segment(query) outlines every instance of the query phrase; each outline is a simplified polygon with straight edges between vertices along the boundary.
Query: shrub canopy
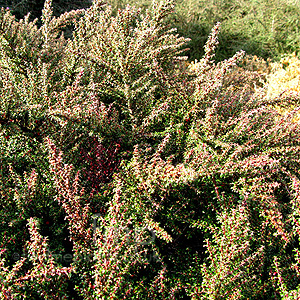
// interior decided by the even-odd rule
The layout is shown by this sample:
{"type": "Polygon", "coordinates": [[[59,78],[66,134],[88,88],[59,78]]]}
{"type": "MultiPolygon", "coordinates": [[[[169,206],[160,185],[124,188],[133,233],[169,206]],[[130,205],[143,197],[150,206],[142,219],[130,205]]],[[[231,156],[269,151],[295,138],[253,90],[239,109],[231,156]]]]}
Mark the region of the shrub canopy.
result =
{"type": "Polygon", "coordinates": [[[205,55],[190,69],[185,68],[184,48],[189,39],[180,36],[166,22],[175,7],[173,1],[153,1],[151,8],[145,10],[129,5],[114,14],[111,6],[95,0],[89,8],[70,11],[54,17],[50,0],[45,0],[40,27],[27,16],[18,22],[8,9],[2,8],[0,14],[0,199],[1,203],[0,294],[3,299],[210,299],[272,299],[297,297],[299,289],[299,222],[300,180],[299,167],[300,135],[299,124],[294,118],[298,111],[297,94],[269,99],[265,87],[259,87],[262,76],[259,72],[236,66],[245,53],[239,50],[231,59],[214,62],[220,27],[218,22],[213,28],[204,49],[205,55]],[[296,106],[286,114],[282,114],[273,107],[291,101],[296,106]],[[71,24],[74,28],[72,37],[65,37],[62,30],[71,24]]]}

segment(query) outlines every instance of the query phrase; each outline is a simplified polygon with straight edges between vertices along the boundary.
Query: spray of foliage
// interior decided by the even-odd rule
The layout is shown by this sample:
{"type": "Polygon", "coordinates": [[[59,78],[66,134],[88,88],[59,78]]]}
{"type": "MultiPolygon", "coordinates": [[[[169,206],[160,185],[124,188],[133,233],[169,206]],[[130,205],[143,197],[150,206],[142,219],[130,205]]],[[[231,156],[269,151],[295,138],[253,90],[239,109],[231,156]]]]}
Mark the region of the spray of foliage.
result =
{"type": "Polygon", "coordinates": [[[0,167],[1,234],[0,257],[0,296],[4,299],[235,299],[263,298],[274,299],[296,297],[299,290],[299,237],[300,129],[294,118],[298,111],[298,106],[282,116],[272,105],[288,101],[288,96],[270,100],[264,87],[254,88],[253,80],[258,82],[261,74],[254,70],[235,68],[244,55],[243,51],[237,52],[232,58],[218,63],[214,61],[220,25],[215,25],[204,48],[205,56],[188,71],[181,67],[187,58],[181,55],[188,40],[179,36],[165,21],[174,9],[173,1],[153,1],[151,9],[143,10],[129,5],[113,14],[111,7],[97,0],[87,9],[68,12],[58,17],[53,16],[51,1],[47,0],[44,5],[41,28],[26,17],[18,22],[8,10],[2,9],[0,15],[0,167]],[[74,26],[72,38],[65,38],[61,30],[70,24],[74,26]]]}

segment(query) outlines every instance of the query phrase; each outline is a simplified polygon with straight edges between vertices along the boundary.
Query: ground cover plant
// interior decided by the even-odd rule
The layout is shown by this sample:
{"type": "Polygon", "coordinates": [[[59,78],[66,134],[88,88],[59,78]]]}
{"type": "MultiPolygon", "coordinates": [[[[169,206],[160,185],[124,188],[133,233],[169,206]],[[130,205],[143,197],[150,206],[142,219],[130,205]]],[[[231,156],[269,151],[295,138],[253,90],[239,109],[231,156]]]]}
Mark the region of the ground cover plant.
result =
{"type": "Polygon", "coordinates": [[[299,165],[300,137],[299,123],[295,119],[298,112],[297,94],[280,94],[270,98],[264,84],[265,74],[242,64],[250,58],[241,50],[225,61],[215,62],[221,23],[215,23],[205,45],[203,57],[186,68],[185,47],[190,40],[180,36],[170,25],[174,1],[154,1],[148,10],[129,5],[116,11],[104,2],[94,1],[89,8],[70,11],[54,17],[50,0],[45,1],[40,26],[28,16],[17,21],[9,9],[2,8],[0,14],[0,199],[1,203],[0,299],[298,299],[300,291],[299,255],[300,183],[299,165]],[[294,104],[284,115],[276,108],[287,103],[294,104]],[[72,37],[64,36],[65,26],[72,26],[72,37]]]}
{"type": "Polygon", "coordinates": [[[217,22],[222,22],[222,31],[219,36],[220,44],[216,54],[216,60],[226,59],[241,49],[245,50],[249,54],[257,55],[265,59],[269,58],[280,59],[281,55],[286,53],[299,52],[299,23],[298,23],[300,11],[299,1],[287,0],[276,0],[272,1],[258,0],[251,1],[228,0],[223,1],[219,0],[199,0],[201,1],[189,0],[187,1],[179,0],[177,2],[175,25],[183,35],[192,38],[188,45],[191,49],[189,55],[192,59],[199,58],[199,54],[203,54],[203,50],[199,46],[204,44],[211,27],[217,22]]]}

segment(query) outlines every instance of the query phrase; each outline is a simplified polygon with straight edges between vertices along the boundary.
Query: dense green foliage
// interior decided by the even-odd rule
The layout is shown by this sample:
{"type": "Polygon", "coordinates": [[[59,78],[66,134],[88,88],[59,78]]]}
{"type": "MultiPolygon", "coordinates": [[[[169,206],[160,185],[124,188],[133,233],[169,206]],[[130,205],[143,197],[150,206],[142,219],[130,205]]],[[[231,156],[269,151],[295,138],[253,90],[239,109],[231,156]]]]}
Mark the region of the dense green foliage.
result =
{"type": "Polygon", "coordinates": [[[282,54],[295,52],[299,53],[300,48],[299,37],[299,28],[300,6],[299,1],[287,0],[249,0],[245,1],[241,0],[177,0],[175,19],[173,24],[179,29],[179,33],[192,39],[188,45],[191,50],[189,54],[191,59],[199,58],[203,53],[202,46],[205,42],[208,34],[216,22],[222,22],[222,30],[219,37],[220,45],[216,52],[216,59],[219,61],[228,58],[241,49],[245,51],[249,54],[261,56],[265,59],[270,58],[276,59],[280,58],[282,54]]]}
{"type": "Polygon", "coordinates": [[[236,67],[246,53],[239,51],[226,61],[214,62],[221,24],[214,25],[205,45],[203,56],[190,72],[184,68],[186,46],[191,40],[180,36],[170,25],[174,9],[173,0],[156,1],[146,10],[129,5],[117,11],[100,1],[94,1],[89,8],[70,11],[54,17],[50,0],[46,0],[39,27],[28,16],[18,22],[9,9],[0,10],[0,220],[0,299],[298,299],[300,291],[299,221],[300,217],[300,128],[294,117],[300,111],[297,94],[268,99],[266,86],[258,87],[262,77],[258,72],[236,67]],[[294,109],[282,116],[273,106],[292,102],[294,109]],[[73,36],[67,37],[63,32],[70,25],[73,36]]]}

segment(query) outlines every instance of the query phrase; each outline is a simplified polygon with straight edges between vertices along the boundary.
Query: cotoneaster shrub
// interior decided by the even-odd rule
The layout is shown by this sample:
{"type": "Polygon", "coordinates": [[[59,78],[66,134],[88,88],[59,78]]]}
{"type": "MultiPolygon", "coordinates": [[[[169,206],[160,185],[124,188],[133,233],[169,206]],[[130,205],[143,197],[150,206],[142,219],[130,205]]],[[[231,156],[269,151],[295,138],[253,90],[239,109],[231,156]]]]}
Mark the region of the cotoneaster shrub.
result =
{"type": "MultiPolygon", "coordinates": [[[[1,225],[0,296],[5,299],[272,299],[296,297],[299,286],[299,124],[293,121],[296,109],[285,116],[272,108],[264,87],[254,86],[253,80],[260,82],[261,74],[251,69],[237,69],[237,65],[243,58],[244,52],[240,51],[231,58],[218,63],[213,62],[221,24],[214,27],[204,49],[205,54],[191,72],[182,67],[186,57],[180,57],[187,39],[178,36],[165,22],[175,6],[172,1],[153,2],[151,9],[144,12],[132,5],[113,13],[112,7],[95,0],[89,9],[68,12],[58,18],[52,17],[51,0],[46,0],[40,28],[27,18],[17,22],[9,11],[2,9],[0,16],[1,58],[0,63],[1,123],[1,171],[0,175],[1,225]],[[70,23],[74,26],[73,38],[65,39],[59,32],[70,23]]],[[[279,97],[278,102],[287,100],[279,97]]]]}

